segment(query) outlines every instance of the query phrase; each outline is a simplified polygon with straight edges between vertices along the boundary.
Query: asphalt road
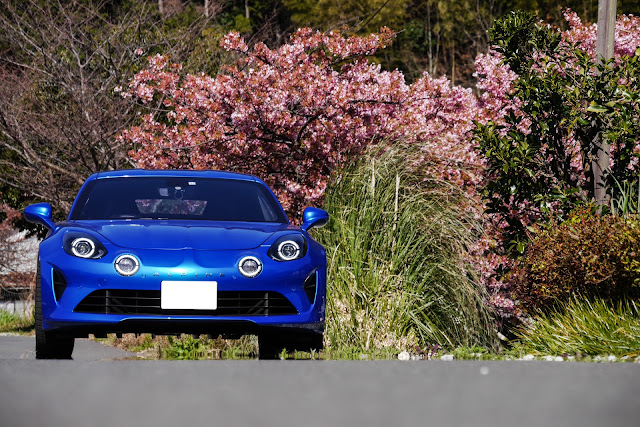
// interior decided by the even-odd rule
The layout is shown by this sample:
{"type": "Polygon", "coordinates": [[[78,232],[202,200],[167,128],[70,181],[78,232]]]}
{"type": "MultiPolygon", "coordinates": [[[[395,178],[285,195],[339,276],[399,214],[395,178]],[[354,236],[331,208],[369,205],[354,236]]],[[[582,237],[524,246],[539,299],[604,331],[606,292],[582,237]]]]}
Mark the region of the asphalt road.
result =
{"type": "Polygon", "coordinates": [[[592,364],[561,362],[375,361],[352,362],[330,361],[156,361],[117,360],[128,355],[89,341],[79,341],[72,361],[31,361],[33,338],[0,336],[0,425],[5,426],[208,426],[474,426],[640,426],[640,364],[592,364]]]}

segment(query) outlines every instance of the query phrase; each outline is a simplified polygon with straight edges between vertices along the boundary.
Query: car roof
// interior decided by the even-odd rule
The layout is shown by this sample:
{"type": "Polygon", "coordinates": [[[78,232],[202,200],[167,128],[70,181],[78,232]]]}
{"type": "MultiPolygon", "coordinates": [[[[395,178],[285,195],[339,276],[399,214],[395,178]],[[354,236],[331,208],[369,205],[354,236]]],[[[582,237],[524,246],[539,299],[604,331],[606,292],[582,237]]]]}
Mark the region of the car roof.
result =
{"type": "Polygon", "coordinates": [[[157,170],[135,169],[122,170],[105,171],[94,174],[87,180],[111,178],[132,177],[183,177],[214,178],[229,179],[262,182],[256,177],[251,175],[232,172],[209,170],[157,170]]]}

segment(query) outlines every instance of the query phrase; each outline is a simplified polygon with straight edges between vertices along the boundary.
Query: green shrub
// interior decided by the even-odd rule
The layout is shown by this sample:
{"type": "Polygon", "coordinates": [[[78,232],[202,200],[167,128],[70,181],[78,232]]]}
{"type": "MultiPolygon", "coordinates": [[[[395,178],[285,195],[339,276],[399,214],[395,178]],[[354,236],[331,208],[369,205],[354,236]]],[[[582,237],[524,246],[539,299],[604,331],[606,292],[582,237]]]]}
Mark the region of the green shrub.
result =
{"type": "Polygon", "coordinates": [[[517,335],[520,340],[516,347],[524,354],[528,353],[544,355],[580,354],[585,355],[610,355],[635,357],[640,354],[640,307],[633,301],[625,300],[614,303],[599,299],[591,301],[572,298],[567,304],[557,308],[548,313],[535,316],[529,324],[518,331],[517,335]]]}
{"type": "Polygon", "coordinates": [[[467,250],[479,230],[478,223],[459,205],[464,196],[458,188],[424,175],[407,161],[414,154],[409,148],[393,148],[383,154],[374,154],[346,168],[327,190],[324,206],[331,216],[330,223],[318,232],[317,238],[327,247],[328,267],[327,328],[326,339],[332,350],[355,347],[365,349],[395,348],[400,350],[437,343],[450,348],[460,345],[482,345],[488,343],[492,328],[490,314],[483,302],[484,297],[480,287],[474,283],[475,272],[466,260],[467,250]]]}
{"type": "MultiPolygon", "coordinates": [[[[577,40],[574,26],[573,34],[542,24],[535,14],[516,10],[498,19],[488,33],[491,48],[503,57],[503,63],[518,75],[509,89],[503,85],[508,103],[502,105],[506,115],[495,123],[478,121],[474,134],[476,143],[486,162],[485,179],[483,191],[489,212],[502,221],[500,246],[513,258],[519,257],[527,242],[527,224],[566,215],[585,200],[595,200],[596,170],[590,166],[592,156],[599,150],[600,140],[606,141],[611,150],[610,166],[604,176],[607,192],[611,196],[618,197],[616,183],[627,182],[640,172],[636,150],[640,126],[640,51],[616,49],[616,59],[605,63],[599,63],[586,47],[590,36],[584,31],[577,40]]],[[[486,79],[496,78],[490,72],[486,79]]]]}
{"type": "Polygon", "coordinates": [[[11,313],[7,311],[0,310],[0,332],[27,332],[31,331],[34,327],[34,319],[32,313],[26,313],[23,315],[16,313],[11,313]]]}
{"type": "Polygon", "coordinates": [[[514,291],[514,296],[525,310],[530,311],[534,309],[547,310],[559,302],[565,302],[575,295],[593,296],[610,299],[620,299],[624,297],[636,297],[640,295],[640,218],[636,216],[621,217],[612,215],[595,216],[587,207],[575,212],[564,223],[554,223],[535,232],[532,241],[528,246],[525,254],[517,263],[510,276],[514,291]]]}

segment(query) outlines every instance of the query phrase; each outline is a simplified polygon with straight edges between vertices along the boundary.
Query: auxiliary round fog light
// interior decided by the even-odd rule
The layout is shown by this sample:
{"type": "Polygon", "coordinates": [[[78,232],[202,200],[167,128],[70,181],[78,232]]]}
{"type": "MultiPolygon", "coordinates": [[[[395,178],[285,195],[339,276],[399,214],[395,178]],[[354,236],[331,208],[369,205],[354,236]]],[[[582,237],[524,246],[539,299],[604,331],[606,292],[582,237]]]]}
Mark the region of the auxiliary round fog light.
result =
{"type": "Polygon", "coordinates": [[[129,255],[122,255],[115,259],[114,266],[118,273],[124,276],[130,276],[136,273],[139,269],[139,263],[136,257],[129,255]]]}
{"type": "Polygon", "coordinates": [[[95,244],[90,238],[81,237],[73,240],[71,244],[71,250],[74,255],[81,258],[90,258],[95,252],[95,244]]]}
{"type": "Polygon", "coordinates": [[[250,278],[255,277],[260,274],[262,269],[262,265],[261,261],[257,258],[252,256],[248,256],[241,259],[238,266],[240,272],[246,277],[250,278]]]}

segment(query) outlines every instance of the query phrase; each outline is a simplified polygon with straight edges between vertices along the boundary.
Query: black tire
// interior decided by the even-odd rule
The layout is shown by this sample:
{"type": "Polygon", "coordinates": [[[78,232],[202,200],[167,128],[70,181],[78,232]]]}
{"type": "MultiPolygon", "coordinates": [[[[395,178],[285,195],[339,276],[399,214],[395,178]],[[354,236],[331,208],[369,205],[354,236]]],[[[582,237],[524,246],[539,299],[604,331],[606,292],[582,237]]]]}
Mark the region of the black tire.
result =
{"type": "Polygon", "coordinates": [[[36,359],[71,359],[74,346],[74,338],[61,336],[43,330],[42,299],[40,262],[38,262],[36,281],[35,304],[35,324],[36,346],[36,359]]]}
{"type": "Polygon", "coordinates": [[[314,332],[299,332],[295,333],[281,332],[272,332],[258,335],[259,351],[259,359],[264,360],[271,360],[278,359],[284,348],[289,352],[298,351],[312,352],[313,351],[321,351],[323,348],[323,334],[314,332]]]}

